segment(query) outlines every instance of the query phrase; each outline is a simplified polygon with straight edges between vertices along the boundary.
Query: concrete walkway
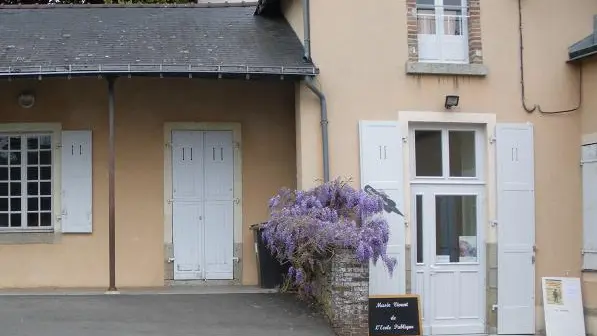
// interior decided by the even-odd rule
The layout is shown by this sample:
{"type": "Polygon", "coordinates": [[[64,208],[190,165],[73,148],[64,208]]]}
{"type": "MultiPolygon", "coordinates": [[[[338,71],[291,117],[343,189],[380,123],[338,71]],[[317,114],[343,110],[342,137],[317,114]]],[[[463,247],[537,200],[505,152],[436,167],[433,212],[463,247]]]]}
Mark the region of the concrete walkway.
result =
{"type": "Polygon", "coordinates": [[[96,295],[92,294],[66,295],[56,295],[49,293],[34,295],[14,293],[7,295],[0,294],[0,335],[13,336],[160,336],[225,336],[279,336],[332,336],[333,332],[323,318],[290,295],[271,293],[242,293],[205,295],[196,293],[174,293],[170,291],[164,295],[155,295],[151,292],[131,292],[135,295],[96,295]]]}

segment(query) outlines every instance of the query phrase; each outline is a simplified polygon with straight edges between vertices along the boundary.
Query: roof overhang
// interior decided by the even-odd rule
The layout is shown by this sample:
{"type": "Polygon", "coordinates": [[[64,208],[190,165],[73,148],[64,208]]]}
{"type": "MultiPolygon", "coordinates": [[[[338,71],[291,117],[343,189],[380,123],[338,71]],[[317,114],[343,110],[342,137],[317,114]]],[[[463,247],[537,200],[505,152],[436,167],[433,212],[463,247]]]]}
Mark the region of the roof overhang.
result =
{"type": "Polygon", "coordinates": [[[575,43],[568,48],[568,53],[569,57],[568,62],[575,62],[580,61],[597,54],[597,15],[595,15],[593,20],[594,22],[593,32],[589,35],[581,40],[575,43]]]}
{"type": "Polygon", "coordinates": [[[185,5],[90,5],[0,6],[0,29],[5,35],[0,42],[0,78],[96,76],[100,75],[131,76],[233,78],[277,78],[300,79],[306,76],[316,76],[320,71],[311,61],[303,59],[303,50],[301,42],[285,19],[256,15],[255,3],[230,4],[185,5]],[[68,17],[77,17],[81,20],[67,21],[68,17]],[[176,26],[170,22],[180,22],[176,26]]]}

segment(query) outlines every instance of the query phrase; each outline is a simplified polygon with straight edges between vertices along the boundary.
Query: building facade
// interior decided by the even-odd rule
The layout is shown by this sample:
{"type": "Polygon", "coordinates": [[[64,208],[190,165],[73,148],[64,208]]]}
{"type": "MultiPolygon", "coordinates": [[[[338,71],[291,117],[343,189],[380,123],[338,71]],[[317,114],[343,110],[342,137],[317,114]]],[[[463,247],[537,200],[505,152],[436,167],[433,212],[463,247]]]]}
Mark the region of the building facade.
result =
{"type": "Polygon", "coordinates": [[[267,200],[281,187],[311,188],[322,179],[350,176],[357,187],[371,186],[387,193],[406,216],[388,215],[392,230],[388,251],[400,261],[392,278],[381,265],[371,268],[370,294],[420,293],[426,335],[537,334],[544,332],[541,280],[544,276],[581,277],[588,333],[597,333],[597,277],[594,272],[595,228],[591,226],[590,155],[597,132],[597,98],[593,97],[597,68],[590,55],[591,45],[576,42],[594,35],[593,19],[597,6],[592,0],[572,0],[563,9],[560,2],[531,1],[428,0],[380,1],[369,4],[354,1],[262,0],[258,4],[197,6],[190,8],[167,8],[102,6],[0,9],[0,30],[12,33],[0,50],[0,155],[0,198],[1,288],[162,286],[179,281],[208,281],[250,285],[258,282],[250,225],[267,219],[267,200]],[[94,19],[67,28],[63,19],[84,12],[94,19]],[[160,31],[147,27],[148,19],[179,24],[160,31]],[[28,33],[18,28],[44,22],[28,33]]]}

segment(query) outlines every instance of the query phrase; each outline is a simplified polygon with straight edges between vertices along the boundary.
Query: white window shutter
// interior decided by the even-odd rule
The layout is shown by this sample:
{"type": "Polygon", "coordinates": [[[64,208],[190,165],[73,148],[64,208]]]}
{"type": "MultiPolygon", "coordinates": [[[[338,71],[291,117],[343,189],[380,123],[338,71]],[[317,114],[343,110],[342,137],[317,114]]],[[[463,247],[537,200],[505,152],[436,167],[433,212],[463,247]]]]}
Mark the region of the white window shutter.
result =
{"type": "Polygon", "coordinates": [[[534,168],[534,151],[533,128],[531,124],[518,123],[514,124],[498,124],[496,128],[497,200],[498,256],[498,334],[535,334],[535,265],[534,261],[535,223],[534,168]]]}
{"type": "Polygon", "coordinates": [[[597,270],[597,179],[597,144],[582,145],[582,173],[583,217],[583,269],[588,270],[597,270]]]}
{"type": "MultiPolygon", "coordinates": [[[[384,121],[359,121],[360,148],[361,186],[363,188],[368,185],[387,194],[396,204],[397,209],[404,214],[403,187],[403,146],[401,132],[398,122],[384,121]]],[[[391,276],[382,260],[378,260],[377,265],[370,264],[369,294],[374,295],[382,295],[401,294],[405,293],[405,231],[404,218],[396,213],[385,213],[390,229],[390,235],[387,252],[389,256],[397,259],[397,264],[391,276]]]]}
{"type": "Polygon", "coordinates": [[[67,233],[92,233],[92,132],[89,130],[79,130],[75,131],[62,131],[61,172],[61,182],[62,186],[61,195],[61,218],[62,232],[67,233]]]}

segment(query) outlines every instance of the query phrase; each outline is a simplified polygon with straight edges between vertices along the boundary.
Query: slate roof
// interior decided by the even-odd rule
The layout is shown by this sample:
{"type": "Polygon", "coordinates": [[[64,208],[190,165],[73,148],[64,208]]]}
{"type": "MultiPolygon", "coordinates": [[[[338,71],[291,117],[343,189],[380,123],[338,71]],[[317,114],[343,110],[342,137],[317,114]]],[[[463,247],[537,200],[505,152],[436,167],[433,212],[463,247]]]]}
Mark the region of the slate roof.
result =
{"type": "Polygon", "coordinates": [[[186,6],[142,5],[133,6],[119,5],[93,5],[16,7],[0,6],[0,76],[87,74],[102,73],[137,74],[157,73],[166,74],[218,74],[313,75],[318,74],[318,69],[310,62],[304,61],[302,43],[284,18],[273,18],[254,15],[256,5],[211,4],[186,6]]]}
{"type": "Polygon", "coordinates": [[[594,24],[593,32],[588,36],[570,46],[568,51],[569,55],[569,62],[573,61],[577,61],[593,55],[597,53],[597,15],[595,15],[593,20],[594,24]]]}

